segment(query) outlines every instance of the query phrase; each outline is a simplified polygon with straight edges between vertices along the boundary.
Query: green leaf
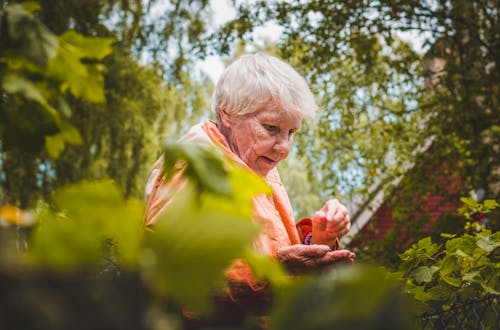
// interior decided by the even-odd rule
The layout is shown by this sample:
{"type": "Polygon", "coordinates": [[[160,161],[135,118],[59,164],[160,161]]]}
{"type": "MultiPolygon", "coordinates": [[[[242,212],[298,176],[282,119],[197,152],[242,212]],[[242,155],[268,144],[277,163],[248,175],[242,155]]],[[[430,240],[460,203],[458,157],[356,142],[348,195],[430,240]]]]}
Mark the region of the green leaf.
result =
{"type": "Polygon", "coordinates": [[[41,10],[41,6],[36,2],[30,1],[28,1],[21,4],[24,9],[31,14],[33,14],[33,13],[41,10]]]}
{"type": "Polygon", "coordinates": [[[73,30],[68,30],[60,36],[60,40],[78,49],[80,53],[80,58],[96,59],[101,60],[112,52],[112,47],[111,47],[115,40],[112,38],[86,37],[78,33],[73,30]]]}
{"type": "Polygon", "coordinates": [[[431,294],[425,291],[425,287],[423,286],[415,286],[412,291],[412,292],[414,296],[417,300],[425,302],[430,300],[434,297],[431,294]]]}
{"type": "Polygon", "coordinates": [[[439,281],[437,286],[432,287],[427,291],[432,297],[431,301],[432,300],[449,300],[451,295],[455,289],[450,288],[450,286],[445,285],[440,281],[439,281]]]}
{"type": "Polygon", "coordinates": [[[490,293],[488,294],[500,295],[500,292],[489,286],[485,283],[481,281],[479,283],[485,292],[490,293]]]}
{"type": "Polygon", "coordinates": [[[55,134],[53,135],[45,136],[45,146],[50,157],[55,158],[57,158],[64,149],[65,145],[64,137],[60,134],[55,134]]]}
{"type": "Polygon", "coordinates": [[[75,145],[82,145],[82,139],[80,134],[73,125],[69,124],[66,120],[60,123],[59,127],[61,131],[56,134],[45,136],[45,146],[50,157],[55,158],[59,157],[59,156],[64,149],[65,144],[67,143],[75,145]]]}
{"type": "Polygon", "coordinates": [[[9,74],[4,76],[2,80],[2,88],[8,93],[14,94],[18,93],[22,95],[26,98],[34,101],[42,105],[48,105],[47,101],[43,94],[36,85],[29,80],[17,75],[13,74],[9,74]]]}
{"type": "Polygon", "coordinates": [[[500,241],[493,241],[491,238],[491,236],[485,237],[481,236],[478,236],[476,243],[478,247],[488,252],[491,252],[497,248],[500,247],[500,241]]]}
{"type": "Polygon", "coordinates": [[[444,276],[452,273],[458,269],[459,269],[461,264],[456,256],[452,255],[447,255],[443,260],[441,266],[440,272],[441,276],[444,276]]]}
{"type": "Polygon", "coordinates": [[[447,276],[443,276],[442,278],[445,282],[454,287],[460,287],[461,281],[461,279],[453,277],[447,276]]]}
{"type": "Polygon", "coordinates": [[[333,273],[326,274],[310,281],[298,289],[291,289],[295,293],[285,302],[271,315],[272,329],[385,329],[390,322],[394,328],[405,329],[410,326],[403,321],[410,314],[406,308],[408,307],[400,294],[396,283],[389,279],[384,269],[359,265],[353,265],[348,267],[340,267],[333,273]],[[398,320],[391,318],[396,315],[403,317],[398,320]]]}
{"type": "Polygon", "coordinates": [[[252,269],[257,278],[265,280],[270,283],[274,291],[280,287],[286,286],[291,284],[292,280],[286,271],[283,267],[281,263],[274,259],[269,256],[264,256],[257,254],[254,250],[248,249],[245,254],[245,259],[252,269]]]}
{"type": "Polygon", "coordinates": [[[461,201],[465,204],[473,208],[477,208],[479,205],[479,204],[475,199],[468,197],[461,197],[460,200],[461,201]]]}
{"type": "Polygon", "coordinates": [[[416,283],[427,283],[431,281],[434,273],[440,268],[436,266],[420,266],[411,272],[409,275],[411,277],[415,280],[416,283]]]}
{"type": "Polygon", "coordinates": [[[248,210],[252,208],[252,203],[233,205],[232,200],[219,194],[217,203],[212,202],[216,199],[212,194],[206,193],[198,196],[193,184],[189,183],[178,193],[170,206],[159,219],[155,227],[155,231],[150,238],[151,248],[155,252],[156,264],[156,270],[154,282],[160,292],[169,294],[184,306],[195,311],[207,312],[211,308],[210,295],[215,286],[222,283],[224,271],[234,259],[243,257],[246,250],[258,232],[257,227],[247,218],[248,210]],[[226,207],[219,207],[225,203],[226,207]],[[231,212],[226,211],[231,208],[231,212]]]}
{"type": "Polygon", "coordinates": [[[71,271],[80,269],[87,266],[96,267],[104,263],[104,255],[103,246],[104,240],[109,239],[116,243],[118,251],[117,263],[123,266],[137,267],[141,255],[142,237],[142,218],[144,210],[143,204],[132,200],[124,200],[120,189],[110,180],[103,181],[89,181],[67,186],[59,190],[54,196],[54,200],[59,211],[58,213],[46,210],[40,214],[40,224],[33,236],[32,245],[28,255],[29,259],[36,264],[52,267],[64,271],[71,271]]]}
{"type": "Polygon", "coordinates": [[[488,199],[483,202],[484,206],[489,210],[494,209],[498,207],[500,207],[500,204],[495,200],[488,199]]]}
{"type": "Polygon", "coordinates": [[[206,192],[218,195],[232,196],[236,205],[243,201],[244,203],[255,196],[256,192],[268,194],[271,193],[271,189],[259,176],[252,172],[242,168],[234,164],[222,154],[220,150],[194,144],[182,143],[176,143],[172,144],[167,144],[164,148],[164,169],[166,180],[182,167],[186,177],[192,181],[200,192],[206,192]]]}
{"type": "Polygon", "coordinates": [[[454,253],[456,255],[470,260],[473,258],[467,254],[460,249],[457,249],[454,253]]]}
{"type": "Polygon", "coordinates": [[[79,97],[91,102],[105,102],[105,97],[103,87],[104,79],[102,75],[102,68],[99,64],[85,63],[81,61],[88,58],[95,59],[99,59],[111,52],[111,47],[112,39],[102,38],[89,38],[79,35],[75,32],[69,31],[60,37],[60,44],[56,56],[49,63],[46,73],[48,76],[63,82],[63,92],[67,87],[75,97],[79,97]]]}
{"type": "MultiPolygon", "coordinates": [[[[4,21],[7,26],[4,31],[8,33],[4,39],[6,39],[10,49],[21,56],[25,57],[44,68],[50,60],[55,56],[58,46],[58,38],[44,26],[41,22],[36,19],[21,5],[9,5],[4,9],[6,17],[4,21]]],[[[28,5],[28,9],[33,9],[33,5],[28,5]]]]}
{"type": "Polygon", "coordinates": [[[476,276],[480,274],[480,271],[472,271],[463,275],[462,278],[465,281],[472,281],[476,276]]]}
{"type": "Polygon", "coordinates": [[[69,143],[75,145],[81,145],[82,141],[79,133],[75,127],[64,121],[59,126],[61,130],[59,133],[53,135],[45,136],[45,145],[50,157],[55,158],[59,157],[60,153],[64,150],[65,143],[69,143]]]}

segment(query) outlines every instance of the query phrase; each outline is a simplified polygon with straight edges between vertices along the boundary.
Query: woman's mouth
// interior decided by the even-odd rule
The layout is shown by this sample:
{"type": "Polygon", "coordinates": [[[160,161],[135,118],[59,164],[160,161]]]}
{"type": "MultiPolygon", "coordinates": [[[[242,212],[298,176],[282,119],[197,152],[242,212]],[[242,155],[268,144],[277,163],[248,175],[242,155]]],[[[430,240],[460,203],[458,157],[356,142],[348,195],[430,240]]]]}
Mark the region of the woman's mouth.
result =
{"type": "Polygon", "coordinates": [[[262,158],[265,162],[266,163],[270,165],[275,165],[279,162],[265,156],[261,156],[261,160],[262,158]]]}

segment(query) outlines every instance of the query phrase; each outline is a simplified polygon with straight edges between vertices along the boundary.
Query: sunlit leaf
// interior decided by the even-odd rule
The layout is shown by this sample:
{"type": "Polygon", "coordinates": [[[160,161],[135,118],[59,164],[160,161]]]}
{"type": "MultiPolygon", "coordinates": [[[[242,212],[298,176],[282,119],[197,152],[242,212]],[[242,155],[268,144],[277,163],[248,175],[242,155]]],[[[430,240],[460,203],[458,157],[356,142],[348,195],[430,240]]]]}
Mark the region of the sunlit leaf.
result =
{"type": "Polygon", "coordinates": [[[500,241],[496,241],[492,240],[490,236],[488,237],[483,237],[479,236],[476,243],[478,247],[488,252],[491,252],[497,248],[500,247],[500,241]]]}
{"type": "Polygon", "coordinates": [[[78,48],[81,53],[80,58],[101,59],[110,54],[112,50],[111,46],[115,40],[112,38],[86,37],[78,33],[73,30],[68,30],[60,36],[61,40],[74,47],[78,48]]]}
{"type": "Polygon", "coordinates": [[[499,207],[500,207],[500,204],[495,200],[488,199],[490,200],[485,200],[483,203],[486,208],[489,209],[493,209],[499,207]]]}
{"type": "Polygon", "coordinates": [[[462,278],[465,281],[472,281],[476,276],[480,274],[480,271],[472,271],[463,275],[462,278]]]}
{"type": "Polygon", "coordinates": [[[476,208],[480,205],[479,204],[475,199],[468,197],[461,197],[460,200],[461,201],[468,206],[473,207],[471,208],[476,208]]]}
{"type": "Polygon", "coordinates": [[[103,88],[104,79],[102,75],[102,68],[98,64],[86,63],[81,61],[85,59],[100,59],[111,52],[111,44],[114,40],[107,38],[95,38],[83,37],[72,30],[61,36],[61,42],[56,55],[49,64],[47,71],[47,75],[63,82],[76,97],[80,97],[92,102],[102,102],[105,100],[103,88]]]}

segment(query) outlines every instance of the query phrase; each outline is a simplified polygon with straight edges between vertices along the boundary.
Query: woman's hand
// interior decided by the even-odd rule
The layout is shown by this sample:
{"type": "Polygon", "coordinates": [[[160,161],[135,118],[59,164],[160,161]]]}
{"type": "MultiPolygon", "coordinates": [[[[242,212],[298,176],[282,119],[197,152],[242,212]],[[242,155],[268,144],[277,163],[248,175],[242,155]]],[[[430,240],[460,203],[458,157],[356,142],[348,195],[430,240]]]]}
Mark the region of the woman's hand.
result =
{"type": "Polygon", "coordinates": [[[349,214],[347,208],[336,199],[332,199],[327,201],[321,210],[315,213],[312,222],[312,239],[314,244],[323,244],[331,247],[335,246],[338,238],[339,238],[348,232],[351,224],[349,214]]]}
{"type": "Polygon", "coordinates": [[[308,245],[298,244],[285,247],[278,250],[277,256],[280,261],[285,265],[287,269],[294,273],[304,272],[321,269],[339,262],[353,263],[356,254],[347,250],[340,250],[332,251],[327,245],[308,245]]]}

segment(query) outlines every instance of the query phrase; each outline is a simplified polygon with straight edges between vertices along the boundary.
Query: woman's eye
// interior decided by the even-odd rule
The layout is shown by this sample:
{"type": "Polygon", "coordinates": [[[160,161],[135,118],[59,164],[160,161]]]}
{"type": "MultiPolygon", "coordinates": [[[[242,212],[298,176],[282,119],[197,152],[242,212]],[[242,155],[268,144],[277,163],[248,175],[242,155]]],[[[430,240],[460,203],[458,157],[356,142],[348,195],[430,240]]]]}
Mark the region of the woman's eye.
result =
{"type": "Polygon", "coordinates": [[[265,124],[263,125],[265,129],[269,131],[271,133],[279,133],[279,128],[277,126],[271,125],[267,125],[265,124]]]}

